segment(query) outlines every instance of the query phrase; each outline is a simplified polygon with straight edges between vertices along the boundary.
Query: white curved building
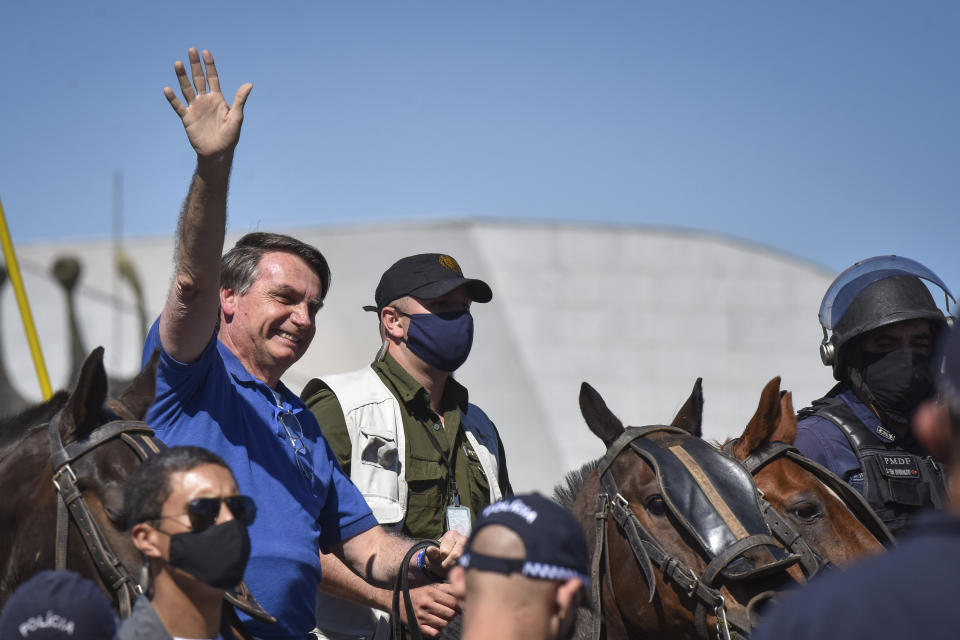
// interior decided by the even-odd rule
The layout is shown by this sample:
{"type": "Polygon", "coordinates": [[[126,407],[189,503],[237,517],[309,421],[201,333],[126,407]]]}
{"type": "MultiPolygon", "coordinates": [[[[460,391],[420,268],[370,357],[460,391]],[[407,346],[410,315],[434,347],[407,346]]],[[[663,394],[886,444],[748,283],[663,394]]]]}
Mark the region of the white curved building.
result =
{"type": "MultiPolygon", "coordinates": [[[[637,227],[466,221],[367,226],[286,230],[322,250],[333,270],[332,289],[318,318],[317,336],[306,356],[289,371],[284,381],[297,391],[313,376],[358,368],[370,362],[378,347],[376,318],[360,308],[371,303],[380,274],[399,257],[420,252],[446,252],[456,257],[467,276],[485,279],[495,292],[491,304],[475,305],[476,335],[472,355],[456,377],[469,388],[471,400],[483,407],[500,428],[515,489],[549,491],[565,472],[604,452],[601,442],[588,431],[577,409],[580,382],[589,381],[627,425],[668,423],[687,396],[697,376],[704,378],[706,437],[720,439],[739,434],[755,410],[762,386],[778,374],[801,407],[833,384],[829,369],[820,364],[817,350],[821,335],[816,316],[821,298],[834,275],[817,265],[745,242],[706,233],[637,227]]],[[[57,255],[68,253],[79,257],[86,269],[76,299],[86,346],[107,346],[107,364],[113,375],[133,375],[139,362],[140,335],[131,288],[114,274],[112,244],[104,242],[20,246],[18,252],[54,387],[65,385],[69,376],[68,341],[63,293],[45,271],[57,255]]],[[[129,239],[124,246],[139,271],[150,321],[161,309],[172,274],[172,240],[168,238],[129,239]]],[[[39,390],[9,285],[2,293],[2,342],[9,376],[20,393],[38,400],[39,390]]],[[[239,236],[231,233],[227,247],[239,236]]]]}

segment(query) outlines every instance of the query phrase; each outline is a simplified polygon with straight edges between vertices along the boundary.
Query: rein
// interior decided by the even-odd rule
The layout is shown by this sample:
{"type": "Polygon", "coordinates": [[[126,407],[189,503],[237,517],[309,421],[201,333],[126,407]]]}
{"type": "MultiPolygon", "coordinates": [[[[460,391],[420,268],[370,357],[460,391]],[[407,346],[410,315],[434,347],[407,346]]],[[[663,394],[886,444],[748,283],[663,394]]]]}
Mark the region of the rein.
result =
{"type": "Polygon", "coordinates": [[[416,616],[416,611],[412,602],[408,575],[410,562],[415,554],[429,547],[439,547],[439,542],[428,539],[417,542],[407,551],[401,563],[393,589],[391,617],[391,638],[400,639],[404,637],[402,631],[405,625],[412,640],[422,640],[422,634],[416,616]],[[401,619],[401,596],[402,604],[407,615],[407,624],[403,625],[401,619]]]}
{"type": "MultiPolygon", "coordinates": [[[[838,496],[845,505],[884,547],[893,544],[894,538],[890,531],[865,500],[862,495],[827,468],[802,455],[794,446],[780,441],[766,441],[741,462],[750,474],[754,475],[766,465],[780,458],[786,458],[812,474],[838,496]]],[[[784,545],[801,556],[804,569],[807,570],[807,555],[802,548],[804,547],[819,560],[819,566],[808,577],[831,565],[828,561],[810,547],[808,543],[764,500],[764,516],[771,528],[784,545]],[[799,548],[794,549],[777,529],[782,525],[783,535],[787,538],[794,537],[799,548]],[[776,528],[773,522],[778,522],[776,528]]],[[[723,451],[733,457],[733,448],[739,439],[735,439],[728,442],[722,447],[723,451]]]]}
{"type": "Polygon", "coordinates": [[[64,446],[59,431],[60,411],[49,422],[48,430],[51,452],[50,464],[53,471],[52,480],[57,492],[57,511],[55,565],[57,570],[65,569],[68,541],[70,515],[76,525],[104,583],[112,590],[118,601],[121,617],[129,617],[133,601],[140,592],[140,586],[110,547],[109,543],[97,524],[78,486],[78,478],[70,464],[103,444],[115,438],[121,438],[142,461],[159,452],[162,446],[152,438],[154,432],[143,421],[115,420],[98,427],[84,438],[64,446]]]}
{"type": "Polygon", "coordinates": [[[625,536],[649,587],[649,601],[653,600],[656,587],[653,565],[660,569],[665,581],[673,581],[688,597],[696,599],[695,622],[699,634],[705,639],[710,638],[707,616],[710,612],[716,617],[716,635],[723,640],[730,640],[730,628],[727,621],[724,597],[719,588],[713,586],[713,582],[724,568],[751,547],[777,544],[769,534],[755,534],[744,537],[715,555],[700,575],[685,565],[683,561],[667,552],[643,526],[618,488],[610,469],[615,459],[628,447],[645,459],[642,448],[635,442],[655,432],[662,432],[689,435],[681,429],[667,426],[627,427],[623,434],[612,444],[597,466],[602,488],[598,495],[595,523],[596,536],[591,571],[591,585],[593,600],[593,639],[602,638],[604,624],[601,576],[601,563],[604,562],[609,576],[609,559],[606,521],[611,515],[625,536]]]}
{"type": "MultiPolygon", "coordinates": [[[[761,509],[764,519],[777,539],[791,552],[800,556],[800,564],[807,578],[812,578],[825,569],[832,567],[832,563],[815,550],[765,498],[761,490],[761,509]]],[[[766,442],[741,462],[753,477],[766,465],[784,455],[791,449],[796,450],[782,442],[766,442]]],[[[734,439],[723,445],[722,451],[734,459],[733,448],[739,439],[734,439]]]]}

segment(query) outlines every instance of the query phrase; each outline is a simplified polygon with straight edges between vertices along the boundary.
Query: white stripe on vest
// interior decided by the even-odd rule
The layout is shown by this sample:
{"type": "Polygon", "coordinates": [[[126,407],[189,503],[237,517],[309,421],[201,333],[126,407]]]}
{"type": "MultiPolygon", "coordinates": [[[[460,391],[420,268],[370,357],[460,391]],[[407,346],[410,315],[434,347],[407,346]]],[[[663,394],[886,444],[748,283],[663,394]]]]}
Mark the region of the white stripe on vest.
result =
{"type": "MultiPolygon", "coordinates": [[[[343,411],[351,446],[351,479],[361,492],[380,524],[399,530],[406,514],[408,489],[405,473],[405,436],[399,402],[370,366],[357,371],[324,377],[323,381],[336,395],[343,411]]],[[[346,637],[384,639],[390,637],[389,614],[318,592],[317,605],[318,636],[332,640],[346,637]]],[[[484,412],[474,405],[468,404],[466,412],[461,413],[461,425],[468,441],[476,453],[490,488],[489,497],[491,503],[501,500],[502,493],[498,483],[500,454],[496,429],[484,412]]]]}
{"type": "MultiPolygon", "coordinates": [[[[343,411],[351,446],[351,479],[358,487],[379,522],[385,525],[399,525],[405,517],[407,505],[408,487],[405,475],[405,439],[399,402],[370,366],[357,371],[325,377],[323,381],[336,395],[343,411]]],[[[500,455],[496,430],[493,424],[483,411],[473,404],[468,404],[466,411],[461,414],[461,425],[468,441],[476,453],[489,485],[489,498],[491,503],[502,499],[502,493],[498,483],[500,455]]]]}

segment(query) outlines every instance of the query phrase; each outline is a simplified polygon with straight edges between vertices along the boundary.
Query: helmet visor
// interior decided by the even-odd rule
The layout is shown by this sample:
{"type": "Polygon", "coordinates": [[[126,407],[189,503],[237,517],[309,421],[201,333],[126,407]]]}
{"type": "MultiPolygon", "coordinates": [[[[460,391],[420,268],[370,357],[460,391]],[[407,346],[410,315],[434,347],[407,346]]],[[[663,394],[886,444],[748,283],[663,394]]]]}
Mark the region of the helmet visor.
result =
{"type": "Polygon", "coordinates": [[[832,331],[851,303],[865,288],[878,281],[895,276],[914,276],[932,283],[942,289],[951,302],[957,302],[947,286],[935,273],[916,261],[896,255],[888,255],[870,258],[856,263],[840,274],[833,282],[823,298],[819,312],[820,325],[825,329],[832,331]]]}

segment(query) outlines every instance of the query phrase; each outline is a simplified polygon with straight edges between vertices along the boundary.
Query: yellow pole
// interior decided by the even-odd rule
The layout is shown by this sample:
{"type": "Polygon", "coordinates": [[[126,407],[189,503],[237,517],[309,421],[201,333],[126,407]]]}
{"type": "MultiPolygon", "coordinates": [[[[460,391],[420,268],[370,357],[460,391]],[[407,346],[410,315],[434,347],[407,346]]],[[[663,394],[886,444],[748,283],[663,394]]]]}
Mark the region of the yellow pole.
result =
{"type": "Polygon", "coordinates": [[[24,285],[21,276],[2,205],[0,202],[0,241],[5,259],[7,268],[14,291],[41,389],[44,400],[49,399],[52,395],[52,390],[32,316],[24,285]]]}

